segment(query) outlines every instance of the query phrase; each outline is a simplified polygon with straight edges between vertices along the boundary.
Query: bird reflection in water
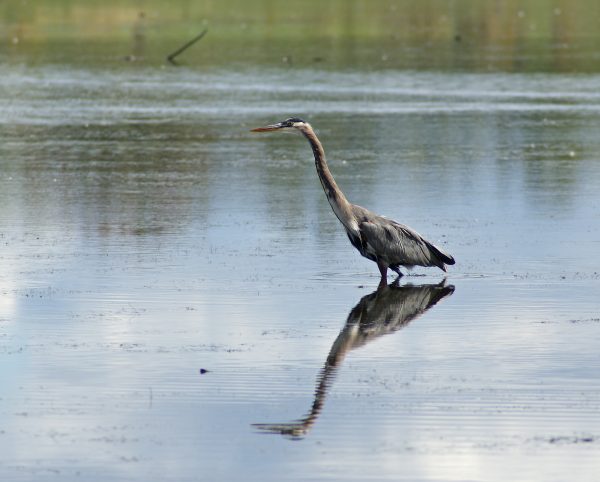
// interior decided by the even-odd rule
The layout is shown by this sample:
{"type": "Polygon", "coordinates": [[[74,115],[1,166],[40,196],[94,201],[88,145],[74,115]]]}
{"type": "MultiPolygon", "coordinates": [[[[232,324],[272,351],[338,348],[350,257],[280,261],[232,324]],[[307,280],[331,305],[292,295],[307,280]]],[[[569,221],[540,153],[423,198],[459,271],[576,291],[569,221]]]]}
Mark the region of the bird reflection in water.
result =
{"type": "Polygon", "coordinates": [[[306,417],[294,422],[274,424],[253,424],[253,426],[262,432],[280,434],[293,439],[298,439],[306,435],[317,419],[323,407],[327,393],[332,384],[338,368],[349,351],[362,346],[379,337],[399,330],[434,306],[441,300],[454,292],[454,285],[445,285],[446,279],[439,283],[416,286],[410,284],[398,286],[398,278],[394,283],[380,287],[374,292],[363,297],[349,314],[345,325],[332,345],[324,366],[320,372],[312,406],[306,417]]]}

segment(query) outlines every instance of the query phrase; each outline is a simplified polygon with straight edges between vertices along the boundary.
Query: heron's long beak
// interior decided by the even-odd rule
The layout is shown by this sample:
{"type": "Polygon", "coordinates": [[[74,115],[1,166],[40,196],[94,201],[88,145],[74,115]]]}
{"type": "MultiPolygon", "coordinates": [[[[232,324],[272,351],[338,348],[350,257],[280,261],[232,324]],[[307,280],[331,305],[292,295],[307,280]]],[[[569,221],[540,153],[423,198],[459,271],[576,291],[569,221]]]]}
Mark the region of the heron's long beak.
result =
{"type": "Polygon", "coordinates": [[[251,129],[251,132],[264,132],[271,131],[283,128],[284,126],[280,123],[277,124],[269,125],[268,126],[251,129]]]}

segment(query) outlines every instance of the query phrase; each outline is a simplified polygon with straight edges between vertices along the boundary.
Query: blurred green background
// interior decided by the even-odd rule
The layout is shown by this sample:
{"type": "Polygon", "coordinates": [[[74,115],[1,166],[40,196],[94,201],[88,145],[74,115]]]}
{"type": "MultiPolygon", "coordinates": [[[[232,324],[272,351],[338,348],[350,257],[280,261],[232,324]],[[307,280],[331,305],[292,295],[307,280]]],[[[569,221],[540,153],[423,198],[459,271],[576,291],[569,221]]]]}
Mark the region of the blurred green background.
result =
{"type": "Polygon", "coordinates": [[[147,1],[79,0],[20,1],[11,0],[0,3],[0,59],[4,62],[95,64],[113,63],[127,60],[152,64],[163,64],[167,55],[207,27],[208,35],[177,59],[189,66],[230,66],[237,63],[248,64],[316,66],[326,69],[394,68],[526,72],[600,72],[600,3],[596,0],[532,0],[528,1],[436,0],[414,1],[375,0],[304,0],[300,1],[264,0],[147,1]]]}

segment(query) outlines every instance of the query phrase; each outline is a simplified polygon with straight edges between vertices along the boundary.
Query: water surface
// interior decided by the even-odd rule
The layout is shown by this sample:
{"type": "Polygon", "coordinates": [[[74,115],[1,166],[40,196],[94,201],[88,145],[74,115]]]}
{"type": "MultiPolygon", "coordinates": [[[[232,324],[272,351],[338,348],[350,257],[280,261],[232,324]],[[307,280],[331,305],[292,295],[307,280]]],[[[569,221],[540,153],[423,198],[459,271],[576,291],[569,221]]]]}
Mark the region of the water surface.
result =
{"type": "Polygon", "coordinates": [[[600,76],[593,74],[450,73],[412,70],[330,71],[314,68],[163,69],[142,65],[94,68],[84,66],[10,64],[0,77],[0,374],[0,475],[7,480],[240,480],[593,480],[600,469],[599,294],[600,190],[600,76]],[[315,174],[310,149],[302,137],[251,134],[248,129],[292,116],[304,117],[314,124],[325,146],[332,171],[350,200],[406,223],[449,251],[458,260],[448,273],[417,268],[393,287],[377,292],[377,267],[354,252],[328,205],[315,174]]]}

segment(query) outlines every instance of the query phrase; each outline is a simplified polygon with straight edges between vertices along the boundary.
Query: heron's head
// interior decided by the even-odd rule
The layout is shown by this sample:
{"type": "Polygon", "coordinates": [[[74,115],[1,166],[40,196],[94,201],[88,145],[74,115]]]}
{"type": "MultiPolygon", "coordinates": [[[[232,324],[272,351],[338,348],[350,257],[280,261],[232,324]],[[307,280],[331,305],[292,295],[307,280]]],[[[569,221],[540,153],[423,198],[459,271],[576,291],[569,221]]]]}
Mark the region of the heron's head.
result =
{"type": "Polygon", "coordinates": [[[303,120],[299,118],[293,117],[285,120],[276,124],[269,125],[262,127],[255,128],[250,131],[255,132],[262,132],[273,131],[278,130],[284,132],[288,132],[298,130],[304,127],[311,127],[308,123],[303,120]]]}

